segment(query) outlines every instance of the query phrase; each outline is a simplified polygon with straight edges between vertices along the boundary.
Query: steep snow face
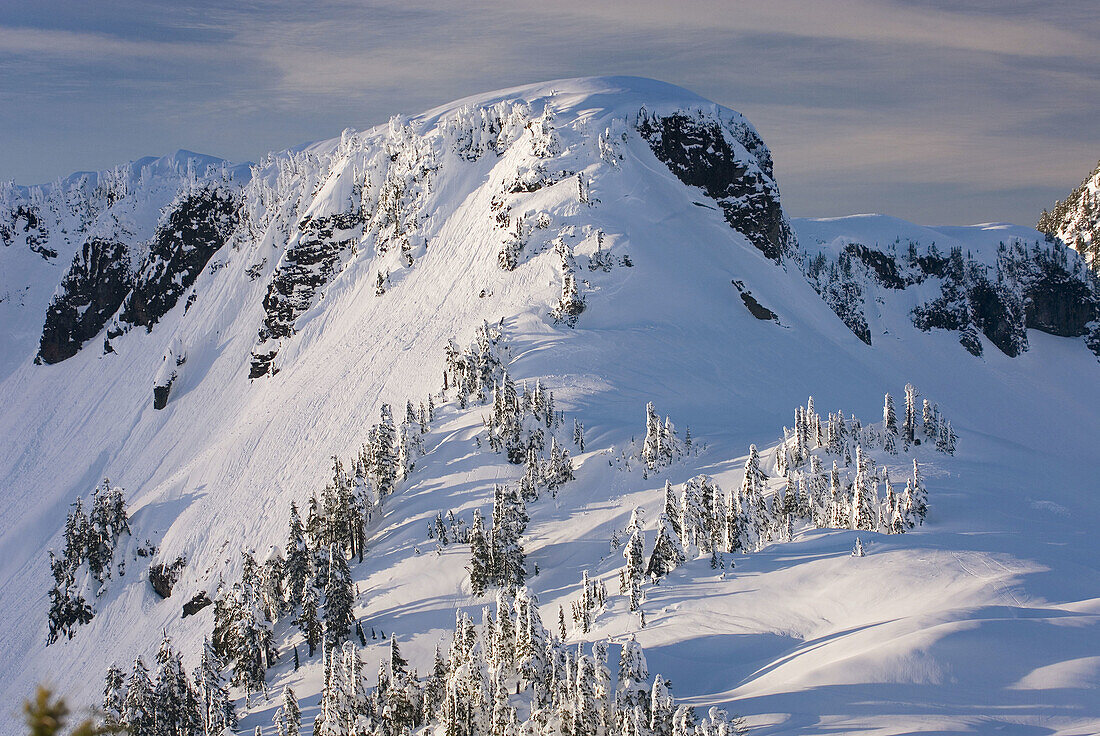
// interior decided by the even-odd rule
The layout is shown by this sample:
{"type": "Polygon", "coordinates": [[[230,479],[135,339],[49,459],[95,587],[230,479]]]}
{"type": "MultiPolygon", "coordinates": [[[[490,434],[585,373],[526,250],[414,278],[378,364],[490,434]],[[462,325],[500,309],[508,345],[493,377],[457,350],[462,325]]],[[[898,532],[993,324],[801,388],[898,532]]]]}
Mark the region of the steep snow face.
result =
{"type": "MultiPolygon", "coordinates": [[[[36,355],[49,364],[69,357],[102,331],[133,287],[149,278],[137,276],[165,262],[152,240],[157,232],[162,242],[170,236],[187,249],[195,239],[180,231],[194,203],[201,182],[243,183],[249,175],[248,167],[234,167],[219,159],[179,150],[172,156],[142,159],[104,172],[82,172],[47,185],[20,188],[9,182],[0,187],[0,318],[6,326],[5,348],[0,359],[0,375],[8,375],[20,361],[36,355]]],[[[170,270],[180,285],[191,279],[178,267],[170,270]]]]}
{"type": "MultiPolygon", "coordinates": [[[[781,214],[768,151],[744,118],[675,87],[641,79],[566,80],[486,95],[263,161],[239,189],[236,224],[194,277],[158,319],[128,322],[151,329],[111,330],[109,319],[83,349],[55,364],[33,365],[38,335],[4,334],[18,355],[0,387],[0,597],[3,707],[14,710],[36,681],[51,680],[75,702],[95,702],[107,663],[151,657],[166,629],[193,667],[212,622],[210,608],[181,619],[183,603],[239,577],[242,547],[264,554],[285,540],[289,503],[303,505],[331,479],[331,456],[351,457],[387,402],[399,408],[433,394],[440,407],[415,468],[368,527],[367,555],[351,568],[360,592],[355,613],[365,626],[399,633],[404,653],[422,673],[459,610],[475,616],[487,601],[470,593],[468,548],[458,543],[436,554],[426,528],[437,512],[488,510],[495,482],[518,482],[523,470],[489,449],[478,403],[465,408],[439,395],[448,344],[468,344],[485,323],[501,335],[495,351],[511,376],[553,390],[557,408],[585,425],[586,448],[572,447],[577,479],[528,508],[529,581],[547,624],[575,598],[585,569],[614,592],[623,554],[608,544],[640,507],[647,556],[656,540],[666,480],[679,485],[703,472],[725,491],[740,487],[748,443],[760,445],[764,469],[773,472],[782,426],[810,393],[820,406],[877,421],[884,397],[910,381],[938,403],[960,437],[955,457],[918,447],[931,507],[924,525],[902,536],[860,532],[867,556],[851,557],[855,532],[794,527],[791,535],[716,571],[705,557],[688,561],[645,593],[646,628],[618,594],[579,640],[637,635],[654,671],[673,680],[677,696],[699,705],[726,703],[764,733],[805,733],[862,728],[884,733],[1044,728],[1068,733],[1096,730],[1099,603],[1093,439],[1100,430],[1096,358],[1080,341],[1024,328],[1029,349],[1013,359],[996,349],[968,355],[954,333],[914,327],[912,309],[944,292],[932,278],[905,288],[898,299],[864,291],[870,347],[852,332],[801,272],[802,260],[857,244],[960,242],[989,264],[996,264],[1000,229],[928,230],[884,217],[788,223],[781,214]],[[72,638],[45,648],[49,548],[57,549],[67,506],[106,476],[126,489],[132,534],[119,543],[127,566],[93,603],[97,615],[72,638]],[[692,434],[696,450],[652,472],[639,466],[648,400],[692,434]],[[669,152],[640,120],[701,120],[714,152],[669,152]],[[149,565],[187,560],[165,601],[149,587],[149,565]],[[753,180],[752,195],[735,181],[709,182],[694,162],[753,180]]],[[[282,659],[267,675],[274,693],[289,683],[303,700],[306,730],[317,710],[322,672],[315,658],[294,672],[290,652],[302,636],[283,619],[274,628],[282,659]]],[[[190,251],[156,235],[169,215],[151,219],[135,242],[186,265],[190,251]]],[[[242,728],[269,727],[276,704],[260,702],[245,713],[242,728]]],[[[373,673],[386,645],[369,640],[362,656],[373,673]]],[[[150,265],[148,283],[178,283],[150,265]]],[[[912,458],[879,459],[897,473],[912,458]]]]}
{"type": "Polygon", "coordinates": [[[1037,229],[1052,237],[1057,238],[1076,250],[1083,256],[1094,271],[1100,273],[1100,204],[1097,199],[1100,195],[1100,162],[1097,168],[1062,201],[1056,201],[1050,212],[1044,210],[1037,224],[1037,229]]]}

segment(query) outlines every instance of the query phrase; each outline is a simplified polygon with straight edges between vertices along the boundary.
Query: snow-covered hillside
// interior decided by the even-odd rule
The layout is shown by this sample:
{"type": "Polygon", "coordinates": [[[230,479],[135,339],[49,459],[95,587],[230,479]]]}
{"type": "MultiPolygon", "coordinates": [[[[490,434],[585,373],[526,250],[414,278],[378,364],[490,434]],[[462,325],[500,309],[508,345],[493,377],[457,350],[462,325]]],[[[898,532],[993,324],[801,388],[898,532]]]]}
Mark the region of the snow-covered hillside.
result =
{"type": "Polygon", "coordinates": [[[1038,229],[1052,237],[1059,239],[1079,252],[1094,271],[1100,272],[1100,206],[1097,199],[1100,191],[1100,162],[1095,169],[1063,201],[1057,201],[1049,212],[1044,210],[1037,224],[1038,229]]]}
{"type": "MultiPolygon", "coordinates": [[[[128,669],[139,654],[150,666],[166,631],[192,670],[212,629],[215,605],[182,619],[182,605],[241,579],[244,549],[261,563],[286,542],[291,501],[302,510],[333,481],[333,455],[350,468],[387,403],[401,423],[407,401],[437,407],[407,477],[375,507],[350,572],[358,589],[353,613],[364,629],[396,636],[410,665],[425,675],[463,612],[478,623],[496,593],[472,594],[470,545],[428,538],[436,514],[491,518],[495,483],[518,487],[526,470],[489,446],[494,389],[464,381],[460,364],[550,392],[559,417],[545,431],[571,453],[574,478],[526,503],[527,585],[548,630],[580,599],[585,571],[610,594],[584,633],[568,623],[567,644],[610,640],[617,653],[634,635],[654,673],[671,680],[677,703],[724,706],[757,733],[1086,732],[1100,730],[1100,582],[1095,438],[1100,432],[1096,285],[1076,254],[1018,226],[925,228],[878,215],[789,222],[782,211],[769,150],[745,118],[674,86],[633,78],[591,78],[500,91],[268,158],[251,169],[174,164],[167,173],[138,174],[124,196],[96,205],[91,226],[67,226],[64,250],[53,232],[32,244],[27,209],[10,217],[20,236],[1,249],[0,394],[0,706],[12,711],[38,681],[51,681],[74,702],[98,703],[109,663],[128,669]],[[750,443],[760,449],[764,505],[773,512],[782,487],[783,428],[812,394],[822,420],[839,410],[864,422],[866,450],[901,492],[916,458],[929,494],[927,518],[906,534],[826,529],[799,514],[713,565],[706,543],[688,547],[692,558],[638,591],[645,624],[618,587],[633,514],[647,561],[665,524],[666,480],[677,494],[703,473],[726,500],[743,486],[750,443]],[[50,549],[60,551],[68,507],[106,478],[125,489],[131,533],[118,538],[117,568],[99,596],[86,584],[94,619],[46,648],[50,549]],[[887,451],[879,423],[888,391],[901,409],[906,382],[937,405],[958,438],[953,456],[927,441],[887,451]],[[647,402],[675,422],[676,436],[657,456],[647,440],[647,402]],[[149,568],[185,559],[167,600],[152,590],[149,568]],[[455,356],[480,339],[482,349],[463,364],[455,356]],[[573,420],[583,425],[584,448],[574,441],[573,420]],[[858,534],[866,555],[851,555],[858,534]]],[[[271,726],[285,684],[301,699],[306,732],[319,710],[324,670],[288,614],[272,624],[279,660],[266,673],[271,702],[235,691],[242,730],[271,726]]],[[[391,642],[369,636],[359,652],[370,688],[391,642]]],[[[51,197],[9,188],[8,201],[51,197]]],[[[510,696],[524,719],[531,691],[510,696]]],[[[827,470],[835,455],[811,448],[827,470]]]]}

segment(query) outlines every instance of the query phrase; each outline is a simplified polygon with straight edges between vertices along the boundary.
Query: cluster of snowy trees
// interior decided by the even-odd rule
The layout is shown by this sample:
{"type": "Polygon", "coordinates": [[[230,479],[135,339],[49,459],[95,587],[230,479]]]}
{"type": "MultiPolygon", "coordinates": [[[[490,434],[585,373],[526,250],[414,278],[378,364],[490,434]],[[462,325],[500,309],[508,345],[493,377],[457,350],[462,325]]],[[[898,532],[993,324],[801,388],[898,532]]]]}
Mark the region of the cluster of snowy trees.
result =
{"type": "Polygon", "coordinates": [[[584,310],[586,306],[577,285],[576,274],[576,263],[569,246],[565,242],[563,238],[558,238],[555,243],[555,250],[559,256],[562,279],[562,293],[552,309],[551,316],[554,320],[570,327],[574,327],[580,315],[584,310]]]}
{"type": "Polygon", "coordinates": [[[653,402],[648,402],[646,408],[646,432],[639,455],[645,466],[645,474],[667,466],[690,451],[691,447],[690,429],[682,441],[678,438],[674,425],[666,415],[663,423],[654,408],[653,402]]]}
{"type": "MultiPolygon", "coordinates": [[[[582,575],[580,599],[571,602],[571,614],[574,628],[582,634],[588,634],[592,628],[594,612],[597,614],[606,608],[608,593],[602,580],[590,578],[588,570],[585,570],[582,575]]],[[[565,617],[563,608],[559,607],[558,620],[558,633],[561,639],[567,638],[565,617]]]]}
{"type": "Polygon", "coordinates": [[[524,499],[516,486],[496,484],[495,488],[491,524],[487,530],[480,509],[475,509],[473,521],[468,538],[471,550],[471,562],[469,568],[471,590],[476,595],[482,595],[488,586],[495,585],[507,589],[514,589],[523,585],[526,578],[525,557],[521,539],[529,520],[524,499]]]}
{"type": "Polygon", "coordinates": [[[362,561],[366,550],[366,527],[380,511],[383,501],[411,471],[421,448],[420,435],[427,432],[435,410],[431,398],[417,410],[407,401],[404,420],[395,428],[390,406],[382,404],[379,422],[372,427],[349,472],[337,456],[333,458],[333,477],[320,494],[310,496],[304,522],[296,503],[291,504],[287,541],[283,549],[273,546],[261,564],[247,551],[243,553],[241,580],[220,587],[215,601],[212,645],[216,653],[233,669],[232,682],[249,693],[267,693],[265,673],[279,655],[273,637],[273,624],[289,616],[304,636],[310,658],[320,646],[337,647],[355,633],[366,641],[353,612],[356,595],[348,560],[362,561]]]}
{"type": "Polygon", "coordinates": [[[499,156],[504,153],[512,143],[522,136],[530,123],[531,113],[529,105],[521,101],[501,101],[487,106],[464,106],[447,117],[443,122],[443,127],[451,141],[452,150],[468,161],[476,161],[489,151],[499,156]]]}
{"type": "Polygon", "coordinates": [[[489,394],[503,377],[504,371],[503,363],[495,351],[495,346],[502,336],[499,328],[491,328],[486,322],[476,330],[474,344],[461,350],[452,339],[444,349],[443,396],[453,389],[460,408],[466,409],[471,398],[475,403],[483,404],[487,401],[489,394]]]}
{"type": "Polygon", "coordinates": [[[125,560],[119,560],[116,568],[114,558],[119,538],[122,534],[131,535],[123,492],[120,487],[111,487],[108,480],[104,479],[103,483],[93,490],[90,512],[85,513],[83,500],[79,498],[74,502],[66,520],[64,532],[64,547],[59,557],[49,551],[49,563],[54,583],[49,592],[49,599],[47,647],[63,635],[72,639],[78,626],[90,622],[95,614],[86,597],[89,593],[96,597],[103,593],[106,580],[111,579],[113,570],[120,576],[125,574],[125,560]]]}
{"type": "Polygon", "coordinates": [[[899,422],[893,398],[889,393],[884,396],[882,422],[864,424],[854,415],[846,420],[842,411],[829,415],[825,421],[814,409],[813,397],[809,398],[806,407],[796,407],[794,428],[784,428],[784,440],[776,450],[776,471],[781,477],[808,464],[816,450],[818,455],[833,456],[846,467],[851,467],[856,450],[861,448],[864,452],[881,450],[889,456],[897,456],[899,452],[909,453],[914,446],[930,443],[939,452],[954,454],[958,440],[950,421],[943,416],[938,405],[922,398],[919,414],[917,404],[919,393],[911,384],[907,384],[904,393],[903,419],[899,422]]]}
{"type": "Polygon", "coordinates": [[[209,641],[205,641],[199,664],[190,678],[184,670],[181,655],[173,648],[169,637],[165,634],[156,658],[156,673],[153,677],[139,655],[128,677],[117,666],[111,665],[106,674],[102,705],[103,726],[112,731],[122,730],[133,736],[220,736],[226,728],[236,729],[237,717],[224,680],[221,674],[222,664],[209,641]]]}
{"type": "MultiPolygon", "coordinates": [[[[563,485],[574,479],[574,472],[568,450],[560,446],[552,432],[562,424],[564,418],[553,409],[553,395],[537,382],[534,391],[529,392],[525,383],[520,394],[505,371],[499,384],[494,385],[492,411],[484,421],[488,435],[488,444],[493,451],[505,453],[510,463],[524,463],[524,473],[517,484],[495,486],[491,526],[487,530],[480,510],[475,510],[468,537],[471,548],[470,581],[473,592],[479,596],[491,584],[513,589],[523,583],[526,576],[521,538],[529,519],[525,503],[536,501],[544,490],[554,495],[563,485]],[[546,449],[546,436],[550,433],[550,447],[546,449]]],[[[574,441],[583,444],[583,426],[574,423],[574,441]]]]}
{"type": "MultiPolygon", "coordinates": [[[[796,408],[794,429],[784,428],[785,440],[774,449],[776,476],[766,474],[757,447],[751,444],[741,484],[726,494],[709,476],[698,475],[676,488],[666,480],[664,507],[658,518],[656,537],[649,559],[645,559],[645,539],[636,509],[626,532],[630,537],[623,551],[626,563],[620,574],[621,590],[630,597],[631,611],[639,608],[641,583],[647,578],[657,580],[690,558],[709,555],[713,567],[723,567],[725,554],[755,551],[772,542],[791,541],[795,524],[807,524],[819,528],[842,528],[900,534],[923,522],[927,512],[927,492],[917,459],[912,457],[903,477],[875,459],[875,452],[892,463],[899,454],[908,453],[923,442],[932,444],[940,451],[953,454],[957,437],[937,407],[925,399],[918,416],[916,388],[906,385],[903,419],[899,422],[891,395],[885,395],[883,422],[863,425],[854,416],[848,421],[840,411],[824,420],[815,412],[812,396],[804,407],[796,408]],[[832,457],[831,468],[826,469],[822,460],[832,457]]],[[[659,427],[655,414],[650,414],[651,427],[659,427]]]]}
{"type": "Polygon", "coordinates": [[[428,538],[437,541],[437,552],[441,553],[443,548],[452,543],[469,543],[470,528],[466,521],[455,514],[453,510],[448,510],[445,516],[441,511],[436,516],[428,525],[428,538]]]}
{"type": "Polygon", "coordinates": [[[497,592],[495,611],[484,608],[482,626],[475,626],[468,615],[459,612],[448,650],[438,647],[431,672],[422,681],[402,656],[395,638],[391,638],[389,655],[380,662],[375,689],[368,689],[356,646],[350,642],[325,653],[325,681],[320,712],[313,730],[319,736],[379,735],[405,734],[422,727],[453,736],[609,736],[616,733],[634,736],[717,736],[743,732],[738,720],[714,707],[700,720],[690,706],[675,704],[667,681],[657,675],[651,681],[644,653],[633,637],[622,643],[616,678],[611,676],[608,641],[572,647],[542,625],[536,598],[523,586],[511,591],[503,588],[497,592]]]}
{"type": "Polygon", "coordinates": [[[510,463],[519,464],[524,462],[531,451],[541,454],[545,443],[546,432],[552,431],[559,422],[554,407],[552,392],[543,389],[540,381],[536,383],[533,391],[528,391],[526,381],[518,392],[515,383],[506,371],[502,371],[502,379],[492,387],[492,411],[483,421],[487,431],[489,447],[495,452],[505,452],[510,463]]]}

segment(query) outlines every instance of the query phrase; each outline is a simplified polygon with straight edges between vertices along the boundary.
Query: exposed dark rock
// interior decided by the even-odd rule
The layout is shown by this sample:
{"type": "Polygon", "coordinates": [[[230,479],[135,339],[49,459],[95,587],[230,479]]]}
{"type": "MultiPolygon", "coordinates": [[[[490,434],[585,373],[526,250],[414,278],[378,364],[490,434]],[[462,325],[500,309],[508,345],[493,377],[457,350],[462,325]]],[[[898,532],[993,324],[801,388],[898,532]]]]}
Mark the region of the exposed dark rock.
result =
{"type": "Polygon", "coordinates": [[[1100,317],[1098,300],[1088,284],[1063,270],[1048,267],[1029,285],[1025,310],[1027,327],[1063,337],[1076,337],[1085,335],[1088,331],[1088,323],[1100,317]]]}
{"type": "Polygon", "coordinates": [[[149,572],[149,580],[154,591],[163,599],[169,598],[182,570],[186,565],[186,559],[180,555],[171,564],[158,563],[151,566],[149,572]]]}
{"type": "Polygon", "coordinates": [[[1027,349],[1027,337],[1018,307],[1006,291],[998,289],[985,279],[976,280],[968,294],[974,323],[991,342],[1008,356],[1015,357],[1027,349]]]}
{"type": "Polygon", "coordinates": [[[639,132],[649,143],[654,153],[683,183],[700,188],[717,203],[728,223],[742,234],[767,257],[778,262],[783,256],[794,252],[796,241],[780,205],[778,189],[772,179],[770,155],[760,139],[747,126],[730,131],[717,119],[699,114],[693,116],[680,112],[667,116],[648,116],[642,112],[637,125],[639,132]],[[740,156],[734,143],[740,143],[750,153],[749,157],[740,156]]]}
{"type": "Polygon", "coordinates": [[[273,350],[268,352],[260,353],[253,352],[251,358],[249,378],[250,380],[277,373],[277,369],[273,369],[272,365],[278,351],[273,350]]]}
{"type": "Polygon", "coordinates": [[[857,258],[875,274],[880,284],[892,289],[903,289],[910,285],[909,281],[902,277],[896,260],[890,255],[857,243],[852,243],[845,246],[845,251],[850,255],[857,258]]]}
{"type": "Polygon", "coordinates": [[[7,246],[12,245],[17,234],[22,233],[26,243],[29,248],[47,260],[57,257],[59,253],[45,245],[49,237],[49,231],[44,219],[40,215],[38,208],[33,205],[21,203],[16,205],[9,210],[7,219],[0,219],[0,241],[7,246]]]}
{"type": "Polygon", "coordinates": [[[164,409],[167,403],[168,399],[175,376],[164,385],[155,385],[153,389],[154,398],[153,403],[154,410],[159,410],[164,409]]]}
{"type": "Polygon", "coordinates": [[[774,322],[779,323],[778,315],[758,302],[749,292],[742,292],[740,296],[745,305],[753,316],[760,320],[770,320],[774,322]]]}
{"type": "Polygon", "coordinates": [[[868,345],[872,345],[870,330],[863,312],[864,302],[863,281],[857,277],[857,271],[863,264],[846,251],[842,251],[835,262],[829,262],[822,253],[804,264],[804,272],[809,282],[846,326],[863,342],[868,345]]]}
{"type": "Polygon", "coordinates": [[[130,293],[125,300],[120,317],[123,322],[143,326],[150,330],[178,301],[182,294],[191,287],[214,253],[221,249],[238,222],[238,199],[230,189],[214,182],[177,201],[165,223],[158,228],[130,293]]]}
{"type": "Polygon", "coordinates": [[[213,603],[206,591],[203,591],[194,595],[190,600],[183,605],[181,618],[186,618],[197,613],[213,603]]]}
{"type": "Polygon", "coordinates": [[[47,311],[37,360],[51,365],[73,356],[85,342],[96,336],[117,310],[131,287],[133,279],[127,246],[119,242],[91,237],[76,255],[47,311]]]}
{"type": "MultiPolygon", "coordinates": [[[[361,218],[357,213],[345,213],[328,217],[306,218],[299,224],[300,236],[295,244],[288,248],[273,275],[263,302],[265,317],[258,334],[261,343],[288,337],[294,334],[296,320],[313,305],[319,291],[335,274],[342,255],[350,247],[362,224],[361,218]]],[[[250,378],[257,378],[270,373],[270,367],[277,353],[277,348],[264,351],[254,350],[250,370],[250,378]]]]}

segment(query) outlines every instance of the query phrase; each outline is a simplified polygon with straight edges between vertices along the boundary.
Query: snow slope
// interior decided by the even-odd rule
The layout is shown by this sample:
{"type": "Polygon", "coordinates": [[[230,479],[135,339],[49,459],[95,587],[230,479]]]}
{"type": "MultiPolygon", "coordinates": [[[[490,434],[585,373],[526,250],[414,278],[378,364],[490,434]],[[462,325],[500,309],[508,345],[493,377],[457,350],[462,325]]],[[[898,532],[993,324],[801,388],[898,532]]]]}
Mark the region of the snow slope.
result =
{"type": "MultiPolygon", "coordinates": [[[[850,557],[855,532],[797,529],[795,539],[737,559],[734,570],[714,571],[705,558],[690,562],[647,591],[645,630],[617,594],[588,639],[637,633],[653,671],[671,679],[677,696],[695,704],[726,703],[760,733],[1085,733],[1100,730],[1100,611],[1094,438],[1100,434],[1100,366],[1081,341],[1029,331],[1030,350],[1013,359],[994,349],[974,358],[945,330],[917,331],[903,301],[877,303],[872,347],[858,340],[809,285],[792,257],[774,261],[730,225],[705,191],[682,184],[634,127],[643,105],[651,115],[700,110],[737,130],[752,130],[738,115],[670,85],[627,77],[559,81],[482,96],[260,163],[245,191],[248,223],[197,278],[193,306],[178,305],[150,331],[132,330],[111,340],[115,353],[103,355],[95,342],[57,365],[33,365],[33,341],[5,322],[2,351],[13,366],[0,385],[0,657],[0,707],[12,712],[37,681],[51,680],[75,702],[96,702],[107,663],[152,656],[165,629],[194,663],[211,611],[180,620],[181,603],[239,574],[240,549],[283,543],[290,500],[302,503],[329,480],[332,455],[351,456],[385,401],[398,407],[440,390],[444,346],[451,337],[466,345],[483,322],[501,326],[508,373],[552,389],[559,409],[585,423],[587,449],[575,459],[578,481],[531,506],[525,549],[540,572],[529,579],[548,625],[577,596],[582,570],[604,578],[613,592],[622,558],[608,540],[642,506],[651,546],[666,478],[678,484],[703,471],[726,490],[739,485],[748,444],[774,445],[795,406],[812,393],[821,411],[841,409],[872,422],[881,416],[882,396],[911,382],[940,405],[960,437],[957,456],[923,454],[932,510],[925,525],[900,537],[861,533],[869,555],[850,557]],[[159,562],[184,554],[189,561],[171,598],[161,601],[145,580],[147,560],[136,559],[97,604],[98,616],[72,639],[44,649],[48,548],[57,548],[67,506],[105,475],[127,490],[136,544],[154,541],[159,562]],[[301,221],[352,211],[368,200],[369,211],[284,336],[263,341],[264,297],[302,234],[301,221]],[[643,435],[647,400],[706,447],[649,478],[608,462],[643,435]],[[573,329],[550,318],[564,275],[556,240],[570,253],[586,307],[573,329]],[[152,387],[169,350],[187,353],[165,409],[152,408],[152,387]],[[498,103],[520,124],[485,143],[482,112],[498,103]],[[524,245],[515,271],[501,270],[498,255],[521,214],[524,245]],[[275,346],[277,372],[248,380],[253,356],[275,346]],[[778,318],[754,318],[733,281],[778,318]],[[385,210],[385,177],[401,175],[397,205],[385,210]],[[588,269],[599,246],[613,256],[611,271],[588,269]],[[543,186],[509,193],[510,184],[525,177],[543,186]],[[389,271],[384,295],[376,296],[377,275],[389,271]],[[403,157],[433,165],[393,168],[403,157]]],[[[357,613],[364,625],[399,634],[406,657],[423,672],[459,609],[475,616],[487,600],[470,596],[461,544],[436,556],[425,527],[438,511],[466,514],[491,502],[493,482],[517,479],[522,470],[475,444],[485,409],[450,403],[426,437],[427,454],[371,527],[367,560],[351,568],[360,589],[357,613]]],[[[976,251],[992,251],[1005,237],[1038,235],[1009,225],[927,229],[878,215],[792,223],[807,253],[840,239],[954,241],[976,251]]],[[[294,674],[286,657],[267,677],[274,689],[293,682],[310,721],[322,677],[315,661],[294,674]]],[[[274,704],[260,703],[243,718],[242,728],[269,727],[274,704]]],[[[765,149],[736,144],[741,161],[770,172],[765,149]]],[[[284,653],[298,634],[283,622],[276,628],[284,653]]],[[[371,673],[384,645],[371,642],[363,656],[371,673]]]]}

